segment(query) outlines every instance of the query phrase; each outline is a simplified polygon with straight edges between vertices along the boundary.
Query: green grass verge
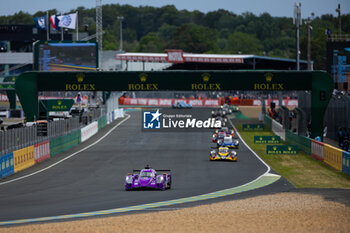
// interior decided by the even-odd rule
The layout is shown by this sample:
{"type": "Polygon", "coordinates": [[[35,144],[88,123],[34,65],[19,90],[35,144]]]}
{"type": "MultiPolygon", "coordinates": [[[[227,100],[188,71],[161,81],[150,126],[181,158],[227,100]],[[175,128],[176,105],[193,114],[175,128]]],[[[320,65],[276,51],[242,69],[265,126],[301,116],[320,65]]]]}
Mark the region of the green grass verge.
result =
{"type": "MultiPolygon", "coordinates": [[[[237,125],[236,127],[246,143],[275,171],[285,178],[297,188],[350,188],[350,175],[335,170],[324,163],[315,159],[299,150],[299,155],[266,155],[266,144],[254,144],[254,136],[274,136],[274,133],[270,131],[254,132],[242,131],[242,125],[237,125]]],[[[282,142],[281,145],[286,143],[282,142]]]]}

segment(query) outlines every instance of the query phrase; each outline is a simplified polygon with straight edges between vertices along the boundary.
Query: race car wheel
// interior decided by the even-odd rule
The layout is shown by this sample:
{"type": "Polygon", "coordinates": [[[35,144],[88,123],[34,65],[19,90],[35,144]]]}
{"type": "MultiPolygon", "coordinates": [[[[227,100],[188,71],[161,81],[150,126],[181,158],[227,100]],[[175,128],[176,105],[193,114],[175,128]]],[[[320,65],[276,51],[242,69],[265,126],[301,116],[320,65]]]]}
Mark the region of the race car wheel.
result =
{"type": "Polygon", "coordinates": [[[171,177],[169,177],[168,185],[168,189],[171,189],[171,184],[172,180],[171,182],[171,177]]]}

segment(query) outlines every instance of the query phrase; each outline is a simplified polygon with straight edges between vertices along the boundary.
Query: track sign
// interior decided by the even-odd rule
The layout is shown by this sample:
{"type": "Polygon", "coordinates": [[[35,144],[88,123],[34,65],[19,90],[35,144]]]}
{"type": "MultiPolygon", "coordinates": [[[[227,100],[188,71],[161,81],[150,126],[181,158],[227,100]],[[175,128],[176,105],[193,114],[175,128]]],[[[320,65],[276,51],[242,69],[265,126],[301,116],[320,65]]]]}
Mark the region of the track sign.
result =
{"type": "Polygon", "coordinates": [[[298,146],[292,145],[267,145],[266,148],[266,153],[269,155],[294,155],[298,154],[298,146]]]}
{"type": "Polygon", "coordinates": [[[264,129],[264,124],[243,124],[242,126],[242,130],[245,131],[263,131],[264,129]]]}
{"type": "Polygon", "coordinates": [[[254,136],[254,143],[257,144],[279,144],[280,142],[280,136],[254,136]]]}

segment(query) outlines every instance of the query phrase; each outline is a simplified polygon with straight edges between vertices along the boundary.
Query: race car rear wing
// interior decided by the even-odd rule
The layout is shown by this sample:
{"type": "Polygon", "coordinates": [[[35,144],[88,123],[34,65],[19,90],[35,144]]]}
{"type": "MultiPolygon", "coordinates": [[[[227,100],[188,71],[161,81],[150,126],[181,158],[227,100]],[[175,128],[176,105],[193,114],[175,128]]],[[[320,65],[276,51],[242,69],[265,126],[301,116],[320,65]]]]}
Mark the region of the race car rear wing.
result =
{"type": "Polygon", "coordinates": [[[156,169],[155,168],[156,172],[162,173],[160,172],[171,172],[171,170],[169,169],[164,169],[160,170],[156,169]]]}
{"type": "MultiPolygon", "coordinates": [[[[165,172],[171,172],[171,170],[169,169],[154,169],[155,171],[160,173],[165,172]]],[[[133,173],[138,173],[142,171],[139,169],[133,169],[133,173]]]]}

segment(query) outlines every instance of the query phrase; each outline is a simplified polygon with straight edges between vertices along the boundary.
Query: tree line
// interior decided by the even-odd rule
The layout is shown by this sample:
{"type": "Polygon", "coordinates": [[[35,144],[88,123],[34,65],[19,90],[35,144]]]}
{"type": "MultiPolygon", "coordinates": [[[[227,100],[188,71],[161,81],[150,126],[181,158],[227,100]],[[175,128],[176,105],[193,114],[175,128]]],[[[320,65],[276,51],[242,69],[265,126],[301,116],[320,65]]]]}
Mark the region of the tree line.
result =
{"type": "MultiPolygon", "coordinates": [[[[295,28],[292,17],[273,17],[266,12],[258,16],[248,12],[238,15],[232,12],[222,9],[205,13],[197,11],[178,10],[173,4],[158,8],[146,6],[134,7],[129,5],[107,4],[103,6],[103,29],[105,33],[103,37],[103,50],[119,50],[120,24],[116,16],[124,16],[123,27],[123,40],[124,50],[128,52],[162,52],[166,49],[181,49],[185,52],[196,53],[248,54],[262,55],[286,58],[295,58],[295,28]]],[[[325,69],[326,53],[326,39],[325,30],[329,29],[333,33],[337,33],[338,18],[328,14],[313,19],[311,23],[312,27],[311,44],[312,57],[315,69],[325,69]]],[[[79,7],[70,12],[78,11],[80,31],[87,30],[90,35],[96,33],[95,14],[95,8],[87,9],[83,7],[79,7]]],[[[39,11],[33,15],[21,11],[13,15],[0,16],[0,24],[34,24],[33,17],[44,16],[47,12],[39,11]]],[[[300,31],[301,59],[306,59],[307,37],[307,25],[303,24],[300,31]]],[[[343,33],[350,34],[350,14],[341,15],[343,33]]],[[[57,14],[57,9],[49,10],[50,15],[57,14]]]]}

